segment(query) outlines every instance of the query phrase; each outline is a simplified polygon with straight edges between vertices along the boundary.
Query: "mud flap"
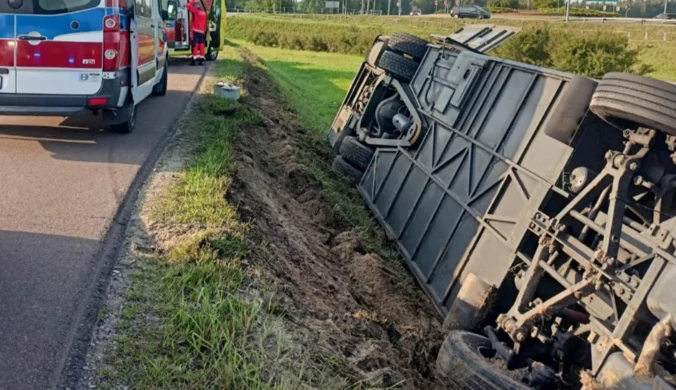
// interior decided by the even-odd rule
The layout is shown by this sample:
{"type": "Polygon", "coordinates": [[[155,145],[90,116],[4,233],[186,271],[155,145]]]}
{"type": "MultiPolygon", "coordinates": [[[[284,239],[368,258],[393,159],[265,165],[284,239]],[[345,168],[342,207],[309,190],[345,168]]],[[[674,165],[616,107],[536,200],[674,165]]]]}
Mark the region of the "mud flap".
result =
{"type": "Polygon", "coordinates": [[[495,298],[496,288],[482,280],[473,273],[469,273],[465,279],[445,318],[443,325],[443,329],[446,333],[451,330],[479,330],[495,298]]]}
{"type": "Polygon", "coordinates": [[[138,94],[138,82],[139,78],[138,69],[138,62],[139,58],[138,47],[138,30],[137,25],[135,19],[132,18],[130,24],[130,36],[131,58],[130,64],[131,74],[131,93],[134,104],[139,101],[138,94]]]}

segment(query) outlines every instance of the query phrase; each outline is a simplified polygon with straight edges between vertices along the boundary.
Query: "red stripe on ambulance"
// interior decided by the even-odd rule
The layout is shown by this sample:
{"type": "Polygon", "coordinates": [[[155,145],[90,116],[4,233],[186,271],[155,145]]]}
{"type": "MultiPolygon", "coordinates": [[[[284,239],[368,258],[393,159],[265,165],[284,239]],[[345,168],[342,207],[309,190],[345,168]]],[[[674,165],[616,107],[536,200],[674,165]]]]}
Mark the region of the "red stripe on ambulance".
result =
{"type": "Polygon", "coordinates": [[[17,41],[17,67],[51,68],[101,69],[103,57],[102,46],[101,42],[79,42],[45,41],[37,45],[22,41],[17,41]]]}
{"type": "Polygon", "coordinates": [[[9,67],[14,66],[14,40],[4,40],[0,39],[0,66],[5,67],[9,67]]]}

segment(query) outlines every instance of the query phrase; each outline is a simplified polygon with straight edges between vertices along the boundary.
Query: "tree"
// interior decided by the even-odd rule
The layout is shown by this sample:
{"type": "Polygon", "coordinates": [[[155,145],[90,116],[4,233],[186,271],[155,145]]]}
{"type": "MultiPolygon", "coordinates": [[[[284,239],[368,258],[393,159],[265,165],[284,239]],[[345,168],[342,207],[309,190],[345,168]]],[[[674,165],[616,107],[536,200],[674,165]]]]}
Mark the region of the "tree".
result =
{"type": "Polygon", "coordinates": [[[519,1],[517,0],[490,0],[489,5],[493,7],[506,8],[518,9],[519,7],[519,1]]]}
{"type": "MultiPolygon", "coordinates": [[[[462,4],[467,4],[480,6],[485,7],[483,6],[491,5],[492,7],[491,1],[483,0],[467,0],[462,2],[464,3],[462,4]]],[[[451,2],[451,7],[455,5],[455,0],[449,0],[450,4],[451,2]]]]}
{"type": "Polygon", "coordinates": [[[435,11],[434,0],[412,0],[411,3],[412,6],[416,6],[420,9],[423,14],[427,14],[434,13],[435,11]]]}
{"type": "Polygon", "coordinates": [[[295,4],[293,0],[237,0],[237,8],[244,8],[248,10],[260,12],[267,12],[280,11],[280,9],[289,9],[294,8],[295,4]]]}
{"type": "Polygon", "coordinates": [[[313,13],[317,13],[322,12],[326,5],[325,0],[302,0],[300,4],[300,7],[303,12],[313,13]]]}

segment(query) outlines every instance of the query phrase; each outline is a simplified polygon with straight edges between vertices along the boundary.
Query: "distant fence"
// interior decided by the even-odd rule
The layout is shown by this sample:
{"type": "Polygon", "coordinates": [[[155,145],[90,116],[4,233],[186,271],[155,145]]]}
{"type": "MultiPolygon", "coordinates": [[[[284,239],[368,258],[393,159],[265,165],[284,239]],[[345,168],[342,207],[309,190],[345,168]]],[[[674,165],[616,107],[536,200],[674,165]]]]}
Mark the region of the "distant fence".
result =
{"type": "MultiPolygon", "coordinates": [[[[652,42],[657,43],[661,42],[674,43],[676,42],[676,31],[655,31],[635,32],[616,30],[612,32],[616,33],[626,35],[630,42],[644,42],[648,43],[652,42]]],[[[591,33],[596,30],[580,30],[580,33],[591,33]]]]}
{"type": "MultiPolygon", "coordinates": [[[[286,8],[282,7],[273,9],[254,9],[240,8],[228,9],[228,12],[240,13],[263,14],[275,14],[294,15],[319,20],[327,15],[339,16],[343,15],[352,16],[381,16],[391,18],[389,19],[405,16],[408,20],[408,15],[397,15],[397,8],[393,5],[391,15],[384,15],[382,10],[375,10],[349,9],[345,11],[333,9],[325,9],[320,12],[305,12],[297,8],[286,8]]],[[[676,27],[676,20],[671,19],[641,18],[609,17],[578,17],[570,16],[568,22],[581,23],[624,24],[643,25],[664,25],[676,27]]],[[[540,15],[536,13],[529,12],[523,14],[525,20],[538,20],[538,17],[542,17],[542,20],[551,21],[564,21],[564,15],[552,15],[544,14],[540,15]]],[[[519,13],[499,13],[493,15],[492,20],[519,20],[519,13]]],[[[440,16],[444,14],[432,14],[414,17],[414,19],[426,19],[429,21],[430,16],[440,16]]]]}
{"type": "Polygon", "coordinates": [[[324,9],[323,12],[313,13],[304,12],[295,8],[288,8],[280,7],[282,8],[259,10],[261,9],[250,9],[242,8],[228,9],[229,13],[265,14],[301,15],[323,17],[330,15],[338,16],[342,15],[359,16],[382,16],[383,12],[380,10],[367,10],[353,9],[349,9],[344,12],[342,10],[328,9],[324,9]]]}
{"type": "Polygon", "coordinates": [[[658,19],[628,18],[616,17],[612,18],[592,17],[570,17],[569,20],[571,22],[584,23],[597,23],[620,24],[654,25],[667,25],[676,27],[676,20],[662,19],[658,19]]]}

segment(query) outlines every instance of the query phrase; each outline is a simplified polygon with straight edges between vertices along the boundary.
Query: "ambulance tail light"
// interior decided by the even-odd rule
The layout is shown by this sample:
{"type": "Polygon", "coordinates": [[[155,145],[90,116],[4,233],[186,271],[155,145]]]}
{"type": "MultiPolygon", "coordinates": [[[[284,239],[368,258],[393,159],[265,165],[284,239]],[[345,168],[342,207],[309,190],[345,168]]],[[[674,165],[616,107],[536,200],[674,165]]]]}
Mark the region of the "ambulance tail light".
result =
{"type": "Polygon", "coordinates": [[[108,98],[106,97],[92,97],[94,98],[89,98],[89,106],[92,107],[100,106],[104,106],[108,104],[108,98]]]}
{"type": "Polygon", "coordinates": [[[103,71],[113,71],[118,70],[121,66],[121,44],[120,21],[119,15],[113,15],[104,17],[104,32],[103,55],[103,71]]]}
{"type": "Polygon", "coordinates": [[[126,10],[127,8],[127,1],[125,0],[106,0],[106,7],[111,8],[117,8],[126,10]]]}

